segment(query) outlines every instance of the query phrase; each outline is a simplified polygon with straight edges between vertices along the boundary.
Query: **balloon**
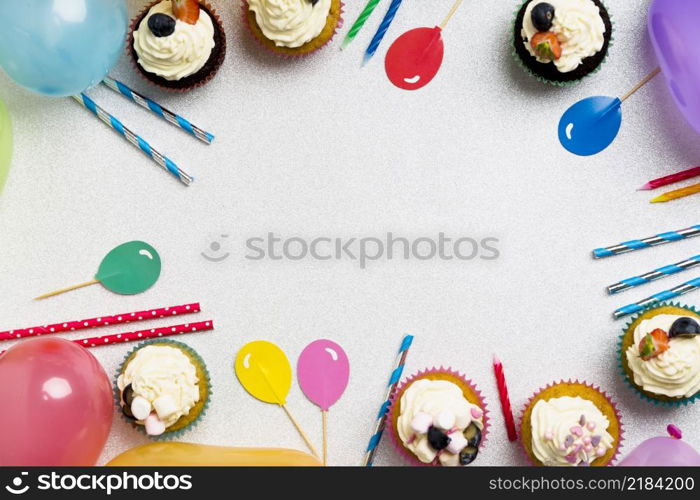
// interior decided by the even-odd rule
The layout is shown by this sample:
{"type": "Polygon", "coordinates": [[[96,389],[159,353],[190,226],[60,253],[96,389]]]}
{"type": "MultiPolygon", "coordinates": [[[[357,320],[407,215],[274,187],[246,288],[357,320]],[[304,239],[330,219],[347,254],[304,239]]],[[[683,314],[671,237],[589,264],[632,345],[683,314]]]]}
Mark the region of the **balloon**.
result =
{"type": "Polygon", "coordinates": [[[270,466],[274,467],[293,466],[320,466],[318,459],[306,453],[294,450],[269,448],[234,448],[174,442],[156,442],[133,448],[121,454],[108,463],[107,466],[124,467],[140,466],[157,467],[226,466],[270,466]]]}
{"type": "Polygon", "coordinates": [[[657,57],[666,81],[677,106],[694,129],[700,132],[700,66],[700,32],[697,27],[700,19],[700,2],[684,0],[654,0],[651,5],[648,17],[648,28],[657,57]]]}
{"type": "Polygon", "coordinates": [[[234,367],[237,377],[247,392],[259,400],[283,406],[286,404],[286,398],[290,390],[292,377],[291,366],[284,352],[273,343],[265,341],[255,341],[247,344],[237,354],[234,367]]]}
{"type": "Polygon", "coordinates": [[[615,97],[601,96],[593,96],[579,101],[570,107],[560,119],[558,130],[559,139],[562,145],[570,152],[581,156],[588,156],[596,154],[608,147],[615,139],[619,131],[622,120],[621,100],[615,97]]]}
{"type": "Polygon", "coordinates": [[[405,90],[416,90],[426,85],[435,77],[441,66],[444,53],[444,45],[441,34],[442,30],[438,27],[431,28],[421,27],[409,31],[400,36],[392,45],[387,52],[385,60],[385,68],[387,76],[394,85],[405,90]]]}
{"type": "Polygon", "coordinates": [[[349,363],[347,355],[341,346],[329,340],[322,339],[311,343],[302,351],[297,364],[297,375],[300,387],[309,400],[320,407],[322,411],[328,411],[330,407],[338,401],[346,389],[349,379],[349,363]]]}
{"type": "Polygon", "coordinates": [[[113,406],[111,384],[102,366],[86,349],[65,339],[41,337],[25,340],[7,350],[0,358],[0,401],[4,402],[0,416],[0,466],[91,466],[96,463],[105,444],[112,424],[113,406]]]}
{"type": "Polygon", "coordinates": [[[121,55],[126,38],[128,22],[125,0],[21,0],[21,1],[0,1],[0,65],[14,81],[32,91],[53,96],[66,96],[76,94],[100,82],[121,55]]]}
{"type": "Polygon", "coordinates": [[[12,131],[10,117],[6,108],[2,101],[0,101],[0,192],[1,192],[8,174],[12,152],[12,131]]]}
{"type": "Polygon", "coordinates": [[[161,261],[158,253],[150,244],[140,241],[132,241],[120,245],[111,250],[103,259],[96,274],[95,279],[101,282],[103,286],[116,293],[127,295],[140,293],[151,287],[159,277],[161,269],[161,261]]]}
{"type": "MultiPolygon", "coordinates": [[[[700,466],[700,454],[690,445],[682,441],[677,437],[667,437],[663,436],[649,439],[643,442],[623,459],[617,466],[662,466],[666,467],[681,466],[700,466]]],[[[669,433],[671,433],[671,428],[675,426],[669,426],[669,433]]]]}

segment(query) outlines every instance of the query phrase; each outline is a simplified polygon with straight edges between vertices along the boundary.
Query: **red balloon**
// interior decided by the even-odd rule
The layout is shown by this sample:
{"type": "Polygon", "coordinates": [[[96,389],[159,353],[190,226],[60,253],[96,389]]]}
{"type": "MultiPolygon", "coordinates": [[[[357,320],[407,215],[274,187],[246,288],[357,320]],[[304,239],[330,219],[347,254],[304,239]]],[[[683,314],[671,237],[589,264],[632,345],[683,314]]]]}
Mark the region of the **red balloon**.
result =
{"type": "Polygon", "coordinates": [[[0,400],[2,404],[0,411],[0,466],[92,466],[98,460],[110,432],[114,410],[111,385],[106,373],[95,357],[81,346],[62,338],[35,338],[19,343],[0,356],[0,400]]]}
{"type": "Polygon", "coordinates": [[[387,52],[385,60],[385,68],[387,76],[394,85],[404,90],[416,90],[428,84],[435,76],[439,70],[442,63],[444,52],[444,45],[441,34],[442,30],[438,27],[431,28],[421,27],[409,31],[400,36],[392,45],[387,52]]]}

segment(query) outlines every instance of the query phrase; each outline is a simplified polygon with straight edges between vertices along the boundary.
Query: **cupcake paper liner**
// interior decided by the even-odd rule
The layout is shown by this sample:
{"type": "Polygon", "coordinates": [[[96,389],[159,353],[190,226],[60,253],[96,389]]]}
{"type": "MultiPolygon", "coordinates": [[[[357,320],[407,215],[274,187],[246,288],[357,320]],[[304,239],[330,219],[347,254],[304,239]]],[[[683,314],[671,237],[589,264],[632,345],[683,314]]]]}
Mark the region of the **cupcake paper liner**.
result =
{"type": "Polygon", "coordinates": [[[544,391],[562,384],[574,384],[584,386],[597,392],[606,400],[613,410],[619,427],[619,431],[614,450],[605,466],[612,466],[619,456],[623,445],[624,437],[624,427],[621,414],[618,407],[617,403],[612,400],[608,394],[599,387],[577,379],[562,380],[558,381],[539,388],[529,399],[522,409],[520,416],[519,435],[521,444],[520,449],[530,465],[535,466],[542,466],[542,464],[535,461],[528,451],[523,438],[523,430],[525,422],[525,415],[527,411],[534,403],[540,394],[544,391]]]}
{"type": "MultiPolygon", "coordinates": [[[[256,19],[250,17],[250,10],[247,0],[241,0],[241,8],[242,20],[244,25],[252,37],[257,43],[261,47],[272,53],[283,58],[293,59],[306,57],[313,54],[328,45],[342,27],[344,22],[343,16],[344,12],[344,3],[340,0],[338,19],[331,35],[322,43],[310,50],[296,50],[304,46],[297,48],[290,48],[282,47],[274,48],[261,39],[259,34],[255,32],[251,24],[256,19]]],[[[317,39],[312,39],[309,43],[317,39]]]]}
{"type": "Polygon", "coordinates": [[[511,27],[510,41],[511,53],[516,62],[526,73],[543,83],[549,84],[558,87],[568,87],[579,83],[599,71],[604,65],[608,59],[609,54],[614,42],[615,21],[605,5],[606,9],[612,27],[607,49],[603,58],[596,68],[579,79],[568,81],[556,81],[548,79],[536,73],[527,66],[515,50],[516,35],[515,34],[515,24],[520,11],[524,5],[532,0],[523,0],[515,10],[511,27]]]}
{"type": "Polygon", "coordinates": [[[651,305],[633,316],[624,327],[622,335],[619,337],[617,359],[618,367],[625,383],[637,393],[641,399],[654,404],[669,407],[678,407],[685,405],[694,404],[700,397],[700,391],[694,395],[689,397],[679,398],[673,400],[659,399],[651,396],[635,384],[628,375],[625,369],[623,361],[624,352],[623,347],[624,342],[627,332],[633,323],[639,319],[644,314],[652,310],[664,307],[674,307],[686,310],[692,313],[700,315],[700,311],[691,306],[684,305],[679,303],[665,302],[651,305]]]}
{"type": "Polygon", "coordinates": [[[179,437],[187,431],[195,428],[199,421],[207,412],[212,393],[209,371],[201,357],[190,347],[183,343],[167,339],[152,339],[139,344],[133,349],[126,354],[118,370],[113,384],[115,400],[118,411],[123,420],[127,422],[142,433],[152,439],[158,441],[168,441],[179,437]],[[165,345],[174,347],[186,352],[188,356],[196,360],[199,369],[204,374],[205,380],[200,380],[199,384],[205,383],[207,388],[206,397],[203,402],[203,406],[198,415],[194,417],[192,421],[188,423],[180,429],[172,431],[167,431],[158,436],[151,436],[146,434],[144,426],[138,424],[124,414],[121,408],[121,392],[117,384],[118,377],[122,374],[127,362],[134,353],[140,349],[149,345],[165,345]]]}
{"type": "MultiPolygon", "coordinates": [[[[489,430],[489,413],[486,401],[481,392],[473,382],[462,374],[449,368],[442,367],[438,368],[433,367],[432,369],[421,370],[402,381],[390,399],[390,404],[387,416],[386,429],[394,446],[406,461],[415,466],[429,466],[440,467],[440,464],[421,462],[411,451],[404,447],[398,435],[398,432],[394,424],[398,403],[405,389],[414,382],[421,379],[428,378],[432,375],[447,375],[442,380],[456,379],[469,388],[477,398],[478,403],[470,401],[480,407],[483,411],[483,420],[482,439],[478,449],[481,454],[485,446],[489,430]]],[[[475,461],[478,461],[478,456],[475,461]]]]}
{"type": "Polygon", "coordinates": [[[211,18],[215,28],[215,37],[218,32],[220,38],[219,49],[212,67],[202,78],[188,86],[182,87],[172,87],[154,80],[159,79],[163,79],[157,75],[153,74],[150,78],[147,71],[138,64],[137,57],[133,48],[134,39],[133,34],[145,16],[152,7],[162,0],[156,0],[147,4],[132,20],[127,41],[126,48],[127,54],[132,66],[144,81],[170,92],[183,93],[201,87],[210,81],[216,74],[220,68],[225,58],[227,46],[225,33],[222,22],[215,9],[207,2],[203,0],[199,1],[200,5],[206,9],[211,18]]]}

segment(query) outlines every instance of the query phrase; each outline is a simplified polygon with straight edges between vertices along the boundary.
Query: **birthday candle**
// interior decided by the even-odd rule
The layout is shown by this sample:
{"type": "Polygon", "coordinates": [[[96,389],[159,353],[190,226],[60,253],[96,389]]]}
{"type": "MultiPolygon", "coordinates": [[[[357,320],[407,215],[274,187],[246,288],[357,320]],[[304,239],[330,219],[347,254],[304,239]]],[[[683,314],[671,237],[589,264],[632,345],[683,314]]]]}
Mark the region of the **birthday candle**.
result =
{"type": "Polygon", "coordinates": [[[365,54],[363,64],[366,64],[376,52],[379,46],[392,22],[403,0],[393,0],[386,14],[368,47],[365,54]]]}
{"type": "Polygon", "coordinates": [[[341,49],[343,49],[352,42],[364,25],[367,20],[373,12],[380,1],[381,0],[369,0],[365,7],[362,11],[359,16],[346,35],[341,45],[341,49]]]}
{"type": "Polygon", "coordinates": [[[700,176],[700,165],[689,169],[666,176],[652,180],[640,187],[639,190],[651,190],[671,184],[679,182],[696,177],[700,176]]]}
{"type": "Polygon", "coordinates": [[[657,203],[671,201],[677,199],[683,198],[689,196],[700,193],[700,183],[693,185],[683,188],[664,193],[650,200],[651,203],[657,203]]]}
{"type": "Polygon", "coordinates": [[[496,378],[502,412],[505,421],[508,438],[510,442],[517,441],[517,433],[515,425],[506,381],[502,363],[501,362],[498,357],[494,356],[493,364],[494,372],[496,378]]]}

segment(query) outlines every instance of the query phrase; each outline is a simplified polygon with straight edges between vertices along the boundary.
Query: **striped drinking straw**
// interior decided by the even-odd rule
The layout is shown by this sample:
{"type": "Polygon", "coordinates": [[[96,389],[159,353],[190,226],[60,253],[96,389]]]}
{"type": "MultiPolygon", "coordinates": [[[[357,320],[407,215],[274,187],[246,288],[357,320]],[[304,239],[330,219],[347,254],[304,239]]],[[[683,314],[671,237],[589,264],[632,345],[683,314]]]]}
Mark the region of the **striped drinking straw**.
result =
{"type": "Polygon", "coordinates": [[[659,268],[653,271],[637,276],[623,280],[615,284],[608,286],[607,290],[609,294],[615,294],[631,288],[645,284],[659,279],[668,276],[690,269],[696,266],[700,265],[700,255],[697,255],[687,260],[659,268]]]}
{"type": "Polygon", "coordinates": [[[613,315],[615,319],[618,319],[631,314],[637,313],[654,304],[660,302],[673,299],[697,289],[700,288],[700,277],[669,290],[655,294],[639,302],[625,306],[614,311],[613,315]]]}
{"type": "Polygon", "coordinates": [[[696,225],[681,230],[663,233],[650,237],[639,240],[632,240],[608,247],[604,248],[600,248],[593,250],[593,254],[594,258],[599,259],[651,247],[681,240],[700,235],[700,225],[696,225]]]}
{"type": "Polygon", "coordinates": [[[390,401],[397,387],[402,375],[407,355],[413,339],[413,335],[406,335],[403,339],[399,351],[394,368],[389,379],[388,387],[384,401],[379,410],[372,435],[368,444],[363,462],[363,466],[371,467],[373,464],[373,460],[384,430],[390,401]]]}

